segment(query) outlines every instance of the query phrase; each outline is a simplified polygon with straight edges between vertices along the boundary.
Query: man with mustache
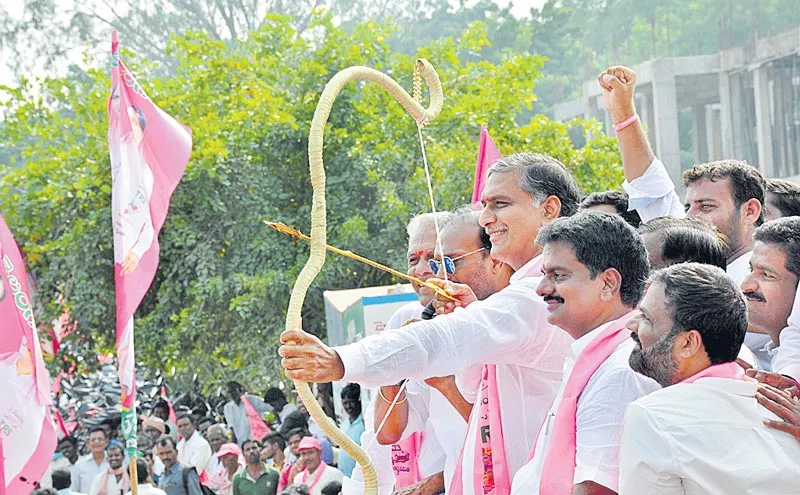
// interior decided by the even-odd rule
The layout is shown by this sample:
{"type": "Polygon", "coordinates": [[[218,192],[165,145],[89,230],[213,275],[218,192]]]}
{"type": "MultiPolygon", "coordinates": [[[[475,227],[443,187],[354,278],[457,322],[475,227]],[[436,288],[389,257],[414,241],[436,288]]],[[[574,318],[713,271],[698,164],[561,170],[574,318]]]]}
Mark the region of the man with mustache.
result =
{"type": "Polygon", "coordinates": [[[534,153],[519,153],[502,158],[490,170],[481,199],[483,206],[480,222],[492,242],[491,256],[516,270],[508,287],[479,302],[468,286],[441,282],[447,291],[454,294],[463,308],[427,321],[413,323],[396,331],[384,332],[347,346],[330,348],[315,337],[299,329],[283,332],[282,343],[294,342],[298,345],[283,345],[279,351],[288,378],[312,382],[341,380],[358,382],[368,386],[396,383],[403,378],[423,379],[435,376],[445,376],[475,365],[482,365],[479,390],[469,423],[461,459],[448,492],[468,494],[490,492],[509,493],[512,476],[522,466],[560,383],[563,357],[571,340],[567,334],[546,321],[546,306],[535,292],[541,273],[541,247],[533,243],[541,227],[562,216],[570,216],[577,211],[581,191],[562,163],[548,156],[534,153]]]}
{"type": "MultiPolygon", "coordinates": [[[[747,302],[749,327],[770,336],[770,340],[763,352],[769,359],[760,361],[759,368],[768,371],[774,370],[772,360],[777,358],[780,351],[782,330],[788,326],[788,320],[791,313],[800,275],[800,217],[786,217],[764,224],[757,229],[754,236],[755,242],[753,253],[750,260],[751,272],[741,286],[747,302]]],[[[788,360],[782,355],[777,364],[783,367],[783,361],[788,360]]]]}
{"type": "MultiPolygon", "coordinates": [[[[759,170],[740,160],[724,160],[696,165],[683,173],[682,178],[686,190],[685,201],[681,202],[666,168],[653,154],[637,115],[634,100],[636,73],[627,67],[616,66],[608,68],[597,80],[603,90],[604,100],[615,124],[625,177],[624,189],[629,195],[630,207],[635,208],[644,222],[663,216],[694,218],[710,222],[725,236],[730,248],[726,272],[737,285],[741,284],[749,273],[748,263],[753,246],[753,234],[756,227],[762,224],[765,195],[765,181],[759,170]]],[[[759,352],[769,340],[767,335],[749,332],[745,343],[760,359],[765,356],[759,352]]]]}
{"type": "Polygon", "coordinates": [[[739,494],[794,493],[800,476],[800,444],[790,434],[767,427],[763,422],[779,418],[758,404],[755,396],[759,385],[746,377],[735,360],[747,330],[747,306],[740,291],[720,268],[694,263],[681,263],[655,272],[640,307],[640,314],[627,323],[637,344],[630,357],[630,368],[654,379],[665,387],[631,403],[625,415],[620,453],[620,494],[739,494]]]}
{"type": "MultiPolygon", "coordinates": [[[[407,400],[393,408],[386,423],[378,436],[378,440],[383,444],[394,444],[415,434],[422,434],[424,439],[434,437],[444,454],[444,470],[438,481],[431,479],[412,487],[401,493],[439,493],[450,485],[458,462],[473,404],[464,397],[456,384],[456,377],[452,376],[425,379],[426,386],[415,380],[407,385],[407,393],[402,398],[407,400]]],[[[451,282],[465,284],[471,288],[480,301],[506,287],[513,272],[509,266],[490,255],[491,245],[489,237],[479,224],[480,212],[473,211],[470,205],[451,212],[441,225],[441,251],[436,247],[436,257],[428,261],[431,273],[440,278],[446,275],[451,282]]],[[[389,403],[399,391],[399,386],[381,387],[381,392],[387,400],[377,401],[376,418],[376,428],[389,409],[389,403]]],[[[474,395],[469,398],[474,402],[474,395]]]]}
{"type": "Polygon", "coordinates": [[[541,230],[536,242],[543,247],[542,279],[537,290],[547,304],[548,320],[574,338],[564,362],[564,377],[558,394],[540,431],[530,461],[516,473],[511,493],[521,495],[615,494],[618,490],[618,456],[623,416],[628,403],[661,387],[652,380],[637,374],[627,364],[634,345],[625,326],[642,296],[649,270],[647,253],[638,234],[620,215],[606,213],[584,212],[572,217],[558,220],[541,230]]]}

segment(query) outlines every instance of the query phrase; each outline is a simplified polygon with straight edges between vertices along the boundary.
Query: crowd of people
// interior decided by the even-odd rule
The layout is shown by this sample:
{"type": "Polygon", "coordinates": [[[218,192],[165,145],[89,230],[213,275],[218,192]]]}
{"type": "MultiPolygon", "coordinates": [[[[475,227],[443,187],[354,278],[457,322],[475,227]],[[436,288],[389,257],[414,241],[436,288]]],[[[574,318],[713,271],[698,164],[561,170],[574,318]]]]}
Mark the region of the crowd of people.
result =
{"type": "MultiPolygon", "coordinates": [[[[625,179],[619,191],[595,192],[584,197],[566,167],[550,156],[522,151],[503,158],[490,169],[478,212],[467,206],[451,212],[418,215],[408,223],[408,273],[446,290],[449,299],[424,286],[414,286],[420,300],[397,310],[384,331],[349,345],[332,347],[300,328],[282,333],[279,353],[288,378],[311,382],[342,381],[379,389],[365,410],[362,441],[378,471],[379,494],[664,494],[797,494],[800,477],[800,408],[797,397],[800,372],[800,187],[787,181],[764,178],[757,168],[735,159],[699,164],[683,173],[683,202],[664,165],[653,154],[634,107],[635,73],[626,67],[611,67],[598,78],[617,135],[625,179]]],[[[358,466],[341,487],[345,495],[363,492],[363,475],[358,466]]]]}
{"type": "MultiPolygon", "coordinates": [[[[183,406],[177,412],[167,400],[158,401],[148,415],[140,416],[137,459],[138,490],[141,495],[333,495],[340,493],[343,477],[352,473],[354,461],[332,444],[303,406],[290,403],[281,389],[271,387],[262,397],[247,393],[239,382],[230,382],[227,386],[229,400],[224,406],[220,422],[204,408],[190,409],[183,406]]],[[[128,454],[116,422],[104,421],[89,430],[84,442],[85,455],[80,455],[80,441],[76,435],[65,436],[59,440],[56,454],[50,468],[40,483],[37,495],[67,495],[74,494],[97,495],[123,495],[131,492],[128,454]]],[[[361,388],[352,383],[342,390],[341,399],[348,417],[345,423],[352,436],[359,438],[364,429],[361,417],[361,388]]]]}
{"type": "MultiPolygon", "coordinates": [[[[635,73],[626,67],[611,67],[598,78],[618,137],[625,179],[620,190],[583,194],[565,166],[552,157],[527,151],[508,155],[490,169],[478,211],[469,205],[452,211],[418,215],[408,223],[408,274],[443,288],[451,298],[415,284],[418,300],[397,310],[382,333],[345,346],[331,347],[300,328],[283,333],[280,353],[287,377],[315,383],[347,382],[341,393],[346,434],[365,447],[378,472],[379,494],[425,495],[442,494],[763,494],[796,493],[800,472],[800,406],[797,399],[800,370],[800,186],[762,176],[758,169],[734,159],[696,165],[682,175],[685,197],[682,202],[664,165],[653,155],[634,106],[635,73]],[[362,412],[360,385],[377,389],[362,412]]],[[[146,495],[361,494],[364,482],[362,469],[324,434],[316,423],[275,387],[259,398],[231,381],[221,423],[211,416],[184,411],[174,416],[165,401],[140,421],[138,487],[146,495]],[[274,413],[274,424],[262,421],[266,411],[274,413]]],[[[75,437],[64,437],[41,489],[93,495],[126,494],[130,488],[126,453],[108,427],[91,429],[82,458],[75,437]]]]}

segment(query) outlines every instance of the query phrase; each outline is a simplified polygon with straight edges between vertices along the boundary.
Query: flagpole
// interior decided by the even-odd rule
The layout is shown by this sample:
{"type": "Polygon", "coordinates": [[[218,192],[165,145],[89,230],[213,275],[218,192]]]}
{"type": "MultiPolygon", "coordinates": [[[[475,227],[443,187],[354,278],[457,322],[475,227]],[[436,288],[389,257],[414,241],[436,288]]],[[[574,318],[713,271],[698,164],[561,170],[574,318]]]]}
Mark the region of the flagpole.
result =
{"type": "Polygon", "coordinates": [[[130,467],[129,465],[130,472],[130,486],[132,495],[138,495],[138,476],[136,460],[138,458],[134,455],[130,457],[130,467]]]}

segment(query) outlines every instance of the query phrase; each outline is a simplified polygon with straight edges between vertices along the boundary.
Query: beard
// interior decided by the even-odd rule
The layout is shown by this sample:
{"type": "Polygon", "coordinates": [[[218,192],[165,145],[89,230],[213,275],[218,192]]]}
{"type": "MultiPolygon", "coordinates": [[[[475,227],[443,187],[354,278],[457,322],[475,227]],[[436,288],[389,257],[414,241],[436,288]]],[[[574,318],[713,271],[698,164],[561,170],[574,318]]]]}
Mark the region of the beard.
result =
{"type": "Polygon", "coordinates": [[[643,348],[637,337],[637,345],[632,352],[629,361],[630,367],[636,372],[653,379],[663,387],[671,386],[677,370],[677,365],[673,359],[672,355],[672,351],[675,335],[670,332],[662,337],[655,343],[647,349],[643,348]]]}

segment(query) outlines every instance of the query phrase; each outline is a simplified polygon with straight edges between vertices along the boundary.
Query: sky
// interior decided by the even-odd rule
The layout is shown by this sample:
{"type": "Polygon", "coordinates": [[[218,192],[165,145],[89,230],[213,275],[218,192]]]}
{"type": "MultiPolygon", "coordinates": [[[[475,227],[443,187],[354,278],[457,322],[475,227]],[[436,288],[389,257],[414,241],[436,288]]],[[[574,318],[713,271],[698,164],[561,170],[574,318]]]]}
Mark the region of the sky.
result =
{"type": "MultiPolygon", "coordinates": [[[[495,0],[499,5],[506,6],[511,5],[513,15],[520,17],[527,17],[532,7],[541,7],[547,0],[495,0]]],[[[0,0],[0,5],[11,15],[15,17],[21,16],[25,3],[29,0],[0,0]]],[[[0,66],[0,85],[14,85],[13,75],[7,70],[3,70],[0,66]]],[[[59,10],[68,10],[74,7],[76,0],[50,0],[55,2],[59,10]]],[[[44,64],[39,64],[34,71],[34,73],[27,76],[43,76],[47,71],[52,71],[53,67],[45,67],[44,64]]],[[[82,53],[85,47],[76,47],[74,51],[70,56],[73,62],[80,63],[82,57],[82,53]]],[[[106,0],[109,5],[114,6],[127,3],[127,1],[113,0],[106,0]]],[[[479,0],[466,0],[466,5],[474,5],[479,0]]],[[[454,6],[459,4],[460,0],[450,0],[454,6]]],[[[2,52],[0,52],[0,61],[2,58],[2,52]]],[[[97,5],[102,5],[102,1],[97,5]]]]}

